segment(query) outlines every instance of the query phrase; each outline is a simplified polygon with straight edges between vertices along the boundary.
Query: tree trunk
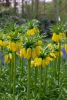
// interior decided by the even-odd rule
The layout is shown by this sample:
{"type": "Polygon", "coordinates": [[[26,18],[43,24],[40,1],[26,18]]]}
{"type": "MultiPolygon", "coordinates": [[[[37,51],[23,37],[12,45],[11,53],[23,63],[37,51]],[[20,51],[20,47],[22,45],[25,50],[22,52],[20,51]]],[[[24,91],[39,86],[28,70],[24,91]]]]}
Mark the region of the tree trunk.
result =
{"type": "Polygon", "coordinates": [[[22,15],[24,15],[24,0],[22,0],[22,15]]]}
{"type": "Polygon", "coordinates": [[[32,0],[32,13],[34,9],[34,0],[32,0]]]}
{"type": "Polygon", "coordinates": [[[44,1],[44,16],[46,16],[46,11],[45,13],[46,7],[45,3],[46,5],[45,0],[44,1]]]}
{"type": "Polygon", "coordinates": [[[38,18],[39,8],[39,0],[35,0],[35,18],[38,18]]]}
{"type": "Polygon", "coordinates": [[[34,18],[34,0],[32,0],[31,10],[32,14],[32,18],[34,18]]]}
{"type": "Polygon", "coordinates": [[[14,0],[14,10],[16,13],[16,0],[14,0]]]}
{"type": "Polygon", "coordinates": [[[56,17],[55,18],[57,22],[59,21],[60,13],[60,1],[62,0],[53,0],[55,9],[55,15],[56,17]]]}
{"type": "Polygon", "coordinates": [[[9,6],[10,4],[9,0],[6,0],[6,6],[9,6]]]}

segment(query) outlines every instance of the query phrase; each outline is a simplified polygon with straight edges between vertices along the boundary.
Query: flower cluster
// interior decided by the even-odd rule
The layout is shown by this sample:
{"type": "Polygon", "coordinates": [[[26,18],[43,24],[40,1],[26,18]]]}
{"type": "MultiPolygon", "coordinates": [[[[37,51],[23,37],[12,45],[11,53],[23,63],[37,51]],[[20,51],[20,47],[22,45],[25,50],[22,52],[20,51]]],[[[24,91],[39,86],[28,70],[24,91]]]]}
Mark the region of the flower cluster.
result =
{"type": "MultiPolygon", "coordinates": [[[[5,62],[8,63],[10,63],[12,60],[13,53],[17,53],[15,54],[17,55],[21,58],[25,58],[26,59],[31,60],[31,65],[36,66],[34,67],[39,66],[47,66],[52,61],[58,57],[59,57],[59,53],[60,51],[60,56],[64,55],[63,54],[62,50],[59,49],[59,44],[64,38],[65,40],[65,34],[63,33],[58,33],[60,34],[53,33],[52,40],[53,41],[56,43],[48,43],[46,46],[43,41],[42,36],[40,33],[39,29],[37,28],[31,28],[33,29],[29,29],[26,33],[27,34],[23,34],[23,35],[20,33],[12,35],[8,34],[10,35],[6,36],[6,40],[2,40],[1,38],[0,43],[0,47],[8,50],[7,51],[7,52],[4,57],[5,58],[5,62]],[[10,39],[7,38],[10,37],[10,39]],[[17,38],[18,37],[20,38],[17,38]]],[[[64,47],[66,52],[67,52],[67,45],[66,43],[64,47]]]]}
{"type": "Polygon", "coordinates": [[[65,34],[63,33],[58,33],[60,34],[53,33],[52,39],[53,41],[59,43],[57,42],[61,42],[61,40],[65,38],[65,34]]]}

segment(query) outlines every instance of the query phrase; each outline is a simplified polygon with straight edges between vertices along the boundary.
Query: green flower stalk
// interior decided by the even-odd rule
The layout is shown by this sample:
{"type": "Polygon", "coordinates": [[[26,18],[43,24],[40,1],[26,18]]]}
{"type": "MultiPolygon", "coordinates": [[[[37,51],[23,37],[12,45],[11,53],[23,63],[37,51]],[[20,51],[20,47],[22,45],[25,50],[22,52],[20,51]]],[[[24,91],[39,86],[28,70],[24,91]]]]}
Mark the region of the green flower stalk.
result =
{"type": "MultiPolygon", "coordinates": [[[[0,65],[0,76],[1,74],[2,69],[0,65]]],[[[0,64],[1,66],[1,62],[0,60],[0,64]]]]}
{"type": "MultiPolygon", "coordinates": [[[[37,84],[36,86],[37,82],[37,78],[38,70],[36,66],[35,68],[35,77],[34,75],[35,81],[35,89],[34,93],[35,91],[34,95],[35,93],[35,98],[36,98],[37,90],[37,84]]],[[[35,99],[35,100],[36,100],[36,99],[35,99]]]]}
{"type": "Polygon", "coordinates": [[[9,68],[8,73],[9,71],[9,78],[10,88],[10,92],[11,90],[11,85],[12,81],[11,72],[11,62],[8,64],[7,65],[9,68]]]}
{"type": "Polygon", "coordinates": [[[3,47],[0,47],[0,57],[1,55],[0,62],[0,76],[2,73],[2,53],[4,52],[3,47]]]}
{"type": "Polygon", "coordinates": [[[21,72],[21,78],[23,75],[23,60],[24,59],[20,58],[20,64],[21,70],[20,68],[21,72]]]}
{"type": "Polygon", "coordinates": [[[10,81],[10,92],[12,88],[13,76],[13,62],[11,61],[9,65],[10,68],[9,69],[10,81]]]}
{"type": "Polygon", "coordinates": [[[53,63],[52,61],[50,68],[52,65],[53,75],[53,76],[56,80],[57,72],[57,59],[54,59],[53,63]]]}
{"type": "Polygon", "coordinates": [[[16,53],[14,53],[14,64],[13,68],[14,66],[13,71],[13,100],[15,100],[15,96],[16,90],[15,92],[16,82],[16,53]]]}
{"type": "Polygon", "coordinates": [[[45,79],[44,80],[45,92],[46,94],[47,84],[47,76],[48,70],[48,66],[45,66],[45,79]]]}
{"type": "Polygon", "coordinates": [[[42,99],[42,76],[43,70],[41,65],[40,70],[40,100],[42,99]]]}
{"type": "Polygon", "coordinates": [[[60,55],[61,47],[61,43],[59,43],[59,53],[58,64],[58,87],[60,84],[60,73],[61,61],[61,53],[60,55]]]}
{"type": "Polygon", "coordinates": [[[27,100],[30,100],[30,89],[31,77],[31,67],[30,69],[31,64],[31,60],[29,58],[28,63],[28,72],[27,79],[28,77],[27,89],[27,100]]]}

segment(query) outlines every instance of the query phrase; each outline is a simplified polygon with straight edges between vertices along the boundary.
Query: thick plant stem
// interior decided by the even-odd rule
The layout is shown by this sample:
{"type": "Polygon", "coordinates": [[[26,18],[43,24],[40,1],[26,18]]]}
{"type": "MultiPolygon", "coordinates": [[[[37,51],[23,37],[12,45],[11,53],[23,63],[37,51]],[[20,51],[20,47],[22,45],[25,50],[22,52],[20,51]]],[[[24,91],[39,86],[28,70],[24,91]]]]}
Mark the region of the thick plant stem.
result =
{"type": "Polygon", "coordinates": [[[52,69],[53,73],[52,71],[53,74],[52,74],[55,79],[56,79],[57,73],[57,59],[53,59],[55,60],[51,63],[52,69]]]}
{"type": "Polygon", "coordinates": [[[54,66],[52,67],[55,67],[54,76],[56,80],[57,72],[57,59],[55,59],[54,66]]]}
{"type": "Polygon", "coordinates": [[[21,78],[23,75],[23,60],[24,59],[20,58],[20,62],[21,70],[21,78]]]}
{"type": "Polygon", "coordinates": [[[42,74],[43,70],[42,69],[42,65],[40,68],[40,100],[42,100],[42,74]]]}
{"type": "Polygon", "coordinates": [[[60,84],[60,71],[61,59],[61,53],[60,55],[61,47],[61,43],[59,43],[59,53],[58,64],[58,87],[60,84]]]}
{"type": "MultiPolygon", "coordinates": [[[[1,58],[0,61],[0,77],[1,75],[1,69],[2,71],[1,66],[1,58]]],[[[1,53],[1,49],[0,51],[1,53]]]]}
{"type": "Polygon", "coordinates": [[[11,63],[11,83],[13,80],[13,60],[11,63]]]}
{"type": "Polygon", "coordinates": [[[47,82],[47,67],[49,66],[46,66],[45,69],[45,79],[44,83],[45,87],[45,92],[46,94],[47,82]]]}
{"type": "Polygon", "coordinates": [[[11,62],[8,64],[9,70],[8,69],[9,74],[9,78],[10,88],[10,92],[11,90],[11,82],[12,84],[11,79],[12,79],[11,76],[11,62]]]}
{"type": "Polygon", "coordinates": [[[15,92],[16,82],[16,53],[14,53],[14,64],[13,68],[14,66],[13,71],[13,100],[15,100],[15,94],[16,90],[15,92]]]}
{"type": "Polygon", "coordinates": [[[35,78],[34,76],[35,80],[35,92],[34,90],[35,94],[34,92],[35,96],[35,100],[36,100],[37,88],[37,73],[38,71],[36,66],[35,69],[35,78]]]}
{"type": "MultiPolygon", "coordinates": [[[[2,73],[2,59],[0,59],[0,76],[2,73]]],[[[0,53],[3,53],[3,47],[0,48],[0,53]]]]}
{"type": "Polygon", "coordinates": [[[0,67],[0,77],[1,75],[1,71],[2,73],[1,65],[0,67]]]}
{"type": "Polygon", "coordinates": [[[28,60],[28,77],[26,78],[28,78],[27,91],[27,100],[30,100],[30,85],[31,81],[30,83],[31,77],[30,73],[31,71],[31,67],[30,69],[31,61],[32,60],[28,60]]]}
{"type": "Polygon", "coordinates": [[[10,66],[9,72],[10,78],[10,91],[12,89],[12,85],[13,77],[13,64],[11,60],[9,67],[10,66]]]}

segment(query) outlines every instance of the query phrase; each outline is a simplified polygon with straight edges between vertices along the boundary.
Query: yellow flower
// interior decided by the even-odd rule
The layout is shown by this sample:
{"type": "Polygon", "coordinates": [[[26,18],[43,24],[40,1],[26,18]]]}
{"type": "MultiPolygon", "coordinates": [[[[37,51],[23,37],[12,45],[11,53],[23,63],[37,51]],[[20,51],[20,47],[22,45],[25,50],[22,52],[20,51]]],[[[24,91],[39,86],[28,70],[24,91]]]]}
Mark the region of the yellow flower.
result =
{"type": "Polygon", "coordinates": [[[41,52],[41,46],[36,46],[35,49],[36,55],[39,56],[41,52]]]}
{"type": "Polygon", "coordinates": [[[7,47],[13,52],[14,52],[18,51],[19,47],[19,45],[17,45],[17,44],[13,42],[9,42],[8,46],[7,47]]]}
{"type": "Polygon", "coordinates": [[[32,50],[33,49],[29,48],[27,50],[26,58],[29,59],[32,57],[32,50]]]}
{"type": "Polygon", "coordinates": [[[60,57],[64,55],[63,54],[62,51],[54,53],[56,54],[56,57],[57,59],[60,55],[60,57]]]}
{"type": "Polygon", "coordinates": [[[47,46],[49,47],[47,48],[51,48],[52,50],[53,46],[50,42],[47,46]]]}
{"type": "Polygon", "coordinates": [[[26,50],[27,49],[24,48],[20,49],[20,55],[19,53],[20,57],[22,57],[26,58],[26,50]]]}
{"type": "Polygon", "coordinates": [[[8,45],[8,41],[4,41],[0,40],[0,46],[7,46],[8,45]]]}
{"type": "Polygon", "coordinates": [[[35,58],[34,61],[34,66],[36,67],[37,66],[41,66],[42,64],[42,58],[35,58]]]}
{"type": "Polygon", "coordinates": [[[3,46],[6,47],[7,47],[8,43],[8,41],[3,41],[3,46]]]}
{"type": "Polygon", "coordinates": [[[29,36],[33,36],[35,33],[33,29],[29,29],[31,30],[28,30],[26,34],[29,36]]]}
{"type": "Polygon", "coordinates": [[[50,55],[52,58],[56,58],[56,54],[52,52],[51,51],[50,55]]]}
{"type": "Polygon", "coordinates": [[[61,36],[56,34],[57,33],[53,33],[52,40],[55,42],[60,42],[62,40],[61,36]]]}
{"type": "Polygon", "coordinates": [[[65,44],[65,50],[67,53],[67,44],[65,44]]]}
{"type": "Polygon", "coordinates": [[[37,28],[33,28],[33,29],[35,33],[39,33],[39,29],[37,28]]]}
{"type": "Polygon", "coordinates": [[[34,65],[34,61],[31,61],[31,67],[35,66],[34,65]]]}
{"type": "Polygon", "coordinates": [[[10,56],[6,55],[4,57],[6,63],[9,63],[10,62],[9,57],[10,56]]]}
{"type": "Polygon", "coordinates": [[[49,56],[45,58],[48,60],[51,61],[54,60],[49,56]]]}
{"type": "Polygon", "coordinates": [[[32,36],[39,32],[38,28],[34,28],[29,30],[28,30],[26,34],[29,36],[32,36]]]}
{"type": "Polygon", "coordinates": [[[47,57],[42,60],[42,65],[43,67],[49,64],[53,59],[51,57],[47,57]]]}
{"type": "Polygon", "coordinates": [[[54,51],[54,46],[50,43],[47,45],[50,50],[52,50],[53,53],[54,51]]]}
{"type": "Polygon", "coordinates": [[[65,38],[65,36],[66,38],[65,33],[59,33],[59,35],[61,38],[65,38]]]}
{"type": "Polygon", "coordinates": [[[32,51],[32,57],[33,59],[37,57],[36,50],[34,48],[32,51]]]}
{"type": "Polygon", "coordinates": [[[34,61],[31,61],[31,65],[34,65],[34,61]]]}
{"type": "Polygon", "coordinates": [[[6,63],[10,63],[10,62],[12,59],[12,54],[10,53],[4,56],[5,62],[6,63]]]}
{"type": "Polygon", "coordinates": [[[40,40],[37,40],[39,41],[35,44],[39,46],[40,46],[44,43],[40,40]]]}
{"type": "Polygon", "coordinates": [[[23,45],[23,42],[19,41],[15,43],[17,44],[19,49],[22,49],[23,45]]]}
{"type": "Polygon", "coordinates": [[[3,42],[4,41],[0,40],[0,46],[3,46],[3,42]]]}

